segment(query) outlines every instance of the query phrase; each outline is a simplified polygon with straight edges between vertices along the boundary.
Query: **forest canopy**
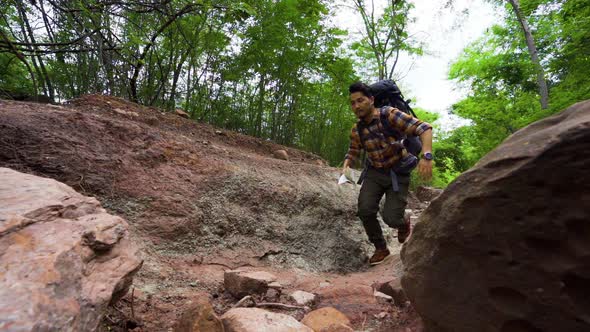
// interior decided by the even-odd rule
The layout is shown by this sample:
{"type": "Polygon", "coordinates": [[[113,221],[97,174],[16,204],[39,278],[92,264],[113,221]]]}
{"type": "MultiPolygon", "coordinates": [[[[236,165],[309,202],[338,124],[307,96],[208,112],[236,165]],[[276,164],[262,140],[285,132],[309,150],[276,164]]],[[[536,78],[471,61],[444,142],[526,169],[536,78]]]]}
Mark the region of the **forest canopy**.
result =
{"type": "MultiPolygon", "coordinates": [[[[341,163],[348,146],[350,129],[355,120],[348,102],[348,85],[359,79],[370,81],[386,78],[399,78],[396,66],[402,56],[420,57],[429,46],[408,31],[413,22],[413,1],[401,0],[386,1],[384,10],[377,15],[366,0],[349,0],[337,5],[325,0],[192,0],[117,1],[113,0],[5,0],[0,8],[0,96],[7,99],[42,95],[57,102],[92,93],[113,95],[169,111],[180,108],[189,113],[192,119],[311,151],[325,158],[335,167],[341,163]],[[336,27],[330,20],[341,4],[354,8],[364,25],[360,36],[336,27]]],[[[434,185],[443,187],[468,168],[512,133],[532,122],[555,113],[572,104],[590,97],[590,4],[584,0],[489,0],[505,18],[489,29],[480,39],[468,46],[449,68],[449,78],[469,91],[467,97],[454,105],[451,110],[470,124],[436,136],[434,185]]],[[[437,114],[418,109],[419,117],[436,123],[437,114]]]]}

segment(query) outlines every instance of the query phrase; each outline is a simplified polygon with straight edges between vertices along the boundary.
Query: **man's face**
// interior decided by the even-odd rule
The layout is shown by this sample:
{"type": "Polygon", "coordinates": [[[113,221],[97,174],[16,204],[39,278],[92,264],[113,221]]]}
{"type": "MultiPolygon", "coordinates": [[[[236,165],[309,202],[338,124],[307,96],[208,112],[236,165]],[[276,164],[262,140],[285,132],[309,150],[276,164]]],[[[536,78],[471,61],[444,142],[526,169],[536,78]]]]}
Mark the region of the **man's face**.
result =
{"type": "Polygon", "coordinates": [[[374,97],[369,97],[365,96],[362,92],[355,92],[350,95],[351,107],[354,112],[358,118],[363,118],[372,112],[374,107],[373,105],[374,97]]]}

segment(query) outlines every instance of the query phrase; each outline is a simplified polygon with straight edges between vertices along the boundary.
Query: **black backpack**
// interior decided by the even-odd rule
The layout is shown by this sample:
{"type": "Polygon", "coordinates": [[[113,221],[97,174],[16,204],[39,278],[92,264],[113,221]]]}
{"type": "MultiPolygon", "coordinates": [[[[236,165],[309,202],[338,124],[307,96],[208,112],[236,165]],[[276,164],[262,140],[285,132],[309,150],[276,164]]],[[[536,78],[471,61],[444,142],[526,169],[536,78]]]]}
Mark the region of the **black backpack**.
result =
{"type": "Polygon", "coordinates": [[[412,109],[409,104],[410,100],[406,100],[400,90],[396,84],[393,80],[382,80],[370,85],[371,91],[375,99],[374,103],[376,108],[380,108],[384,106],[391,106],[396,108],[406,113],[416,117],[416,115],[412,109]]]}
{"type": "MultiPolygon", "coordinates": [[[[408,152],[417,157],[420,155],[422,148],[422,144],[419,137],[407,137],[406,135],[391,127],[386,115],[387,105],[398,109],[417,118],[416,114],[409,105],[409,100],[405,100],[401,92],[393,80],[382,80],[370,85],[371,91],[375,99],[374,102],[375,107],[380,108],[380,120],[386,136],[392,136],[396,138],[396,140],[401,141],[408,152]]],[[[362,129],[357,126],[361,140],[361,144],[364,145],[362,133],[362,129]]]]}

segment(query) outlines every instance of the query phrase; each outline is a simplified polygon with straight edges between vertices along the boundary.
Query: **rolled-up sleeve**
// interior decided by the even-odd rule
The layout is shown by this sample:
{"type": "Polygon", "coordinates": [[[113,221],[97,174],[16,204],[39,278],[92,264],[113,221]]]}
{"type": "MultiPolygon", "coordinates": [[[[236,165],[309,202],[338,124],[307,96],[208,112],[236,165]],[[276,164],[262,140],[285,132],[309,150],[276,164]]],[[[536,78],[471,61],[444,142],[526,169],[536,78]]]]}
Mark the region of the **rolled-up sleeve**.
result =
{"type": "Polygon", "coordinates": [[[431,125],[414,117],[395,108],[391,108],[389,114],[388,119],[391,125],[404,133],[409,136],[420,136],[424,131],[432,129],[431,125]]]}
{"type": "Polygon", "coordinates": [[[350,136],[350,143],[348,151],[345,157],[345,161],[346,159],[350,160],[351,165],[356,159],[357,159],[360,154],[360,151],[362,148],[356,124],[352,128],[350,136]]]}

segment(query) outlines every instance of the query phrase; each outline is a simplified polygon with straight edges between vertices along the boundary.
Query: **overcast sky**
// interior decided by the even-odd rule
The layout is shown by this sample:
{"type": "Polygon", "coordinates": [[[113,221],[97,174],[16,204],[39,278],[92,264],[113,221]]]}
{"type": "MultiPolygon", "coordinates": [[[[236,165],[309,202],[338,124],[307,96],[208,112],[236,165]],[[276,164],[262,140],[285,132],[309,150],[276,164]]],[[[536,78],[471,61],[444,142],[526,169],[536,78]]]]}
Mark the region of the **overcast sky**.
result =
{"type": "MultiPolygon", "coordinates": [[[[429,0],[412,0],[415,6],[411,14],[417,19],[409,28],[411,33],[419,33],[419,40],[425,41],[427,51],[432,54],[420,57],[413,61],[407,57],[401,58],[398,66],[402,74],[407,73],[401,80],[406,97],[413,97],[416,105],[427,110],[444,114],[447,109],[455,102],[461,99],[465,92],[460,90],[452,81],[447,80],[450,63],[457,59],[464,47],[478,38],[490,27],[502,17],[491,5],[481,0],[456,0],[454,10],[441,8],[443,1],[429,0]],[[468,15],[462,11],[468,8],[468,15]]],[[[345,29],[352,33],[358,32],[363,28],[360,14],[349,8],[341,5],[333,22],[339,27],[345,29]]],[[[378,11],[386,5],[387,0],[374,0],[378,11]]],[[[353,0],[342,0],[346,4],[351,5],[353,0]]]]}

